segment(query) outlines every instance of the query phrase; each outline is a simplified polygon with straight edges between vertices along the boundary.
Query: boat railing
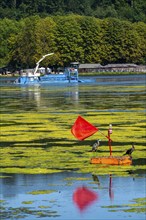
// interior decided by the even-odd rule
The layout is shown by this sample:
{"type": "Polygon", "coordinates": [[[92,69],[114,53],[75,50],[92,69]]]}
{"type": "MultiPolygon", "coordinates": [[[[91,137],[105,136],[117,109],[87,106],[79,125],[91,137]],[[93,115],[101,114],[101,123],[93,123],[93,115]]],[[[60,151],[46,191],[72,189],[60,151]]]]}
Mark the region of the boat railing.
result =
{"type": "Polygon", "coordinates": [[[69,81],[74,80],[78,80],[78,70],[74,68],[66,68],[65,71],[66,76],[69,81]]]}

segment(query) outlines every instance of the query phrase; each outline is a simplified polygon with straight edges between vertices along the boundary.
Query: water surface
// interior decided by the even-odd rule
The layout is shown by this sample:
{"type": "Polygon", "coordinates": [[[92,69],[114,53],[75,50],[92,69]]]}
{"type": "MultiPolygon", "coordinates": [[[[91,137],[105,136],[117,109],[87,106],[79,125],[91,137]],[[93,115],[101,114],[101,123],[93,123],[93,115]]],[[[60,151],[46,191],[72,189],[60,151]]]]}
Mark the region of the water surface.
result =
{"type": "Polygon", "coordinates": [[[3,200],[2,205],[1,219],[15,219],[19,218],[30,219],[102,219],[145,219],[145,214],[142,210],[145,206],[143,198],[144,198],[145,184],[144,179],[145,175],[140,175],[136,178],[132,176],[123,178],[110,175],[100,176],[94,176],[90,174],[79,174],[67,172],[58,174],[40,175],[34,175],[10,174],[9,177],[1,179],[1,199],[3,200]],[[73,195],[79,187],[85,187],[97,194],[97,199],[91,203],[87,204],[81,209],[73,199],[73,195]]]}
{"type": "Polygon", "coordinates": [[[145,200],[146,196],[145,187],[145,170],[146,166],[145,143],[145,97],[146,93],[145,86],[145,75],[141,74],[140,75],[83,77],[84,83],[75,84],[57,85],[56,84],[35,86],[17,86],[12,84],[13,78],[0,79],[1,121],[1,153],[0,157],[1,161],[1,180],[0,178],[1,190],[0,194],[1,200],[1,219],[92,219],[145,219],[145,200]],[[129,167],[125,166],[99,166],[90,164],[90,158],[94,156],[109,156],[109,150],[106,138],[98,132],[94,135],[82,142],[75,139],[70,132],[71,127],[79,114],[81,115],[101,130],[106,135],[110,123],[114,124],[112,138],[113,155],[120,156],[135,142],[136,151],[133,154],[133,165],[129,167]],[[96,200],[87,205],[82,209],[76,203],[73,196],[77,189],[84,187],[96,194],[96,200]],[[97,138],[101,138],[101,146],[97,153],[91,152],[91,146],[97,138]]]}

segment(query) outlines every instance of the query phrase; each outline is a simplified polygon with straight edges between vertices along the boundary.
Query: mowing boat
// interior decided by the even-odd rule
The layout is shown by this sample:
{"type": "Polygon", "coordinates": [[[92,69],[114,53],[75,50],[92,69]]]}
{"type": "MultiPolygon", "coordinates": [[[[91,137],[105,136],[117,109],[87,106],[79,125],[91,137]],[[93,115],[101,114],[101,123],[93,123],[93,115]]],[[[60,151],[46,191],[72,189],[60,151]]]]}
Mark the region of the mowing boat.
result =
{"type": "Polygon", "coordinates": [[[65,71],[60,73],[50,73],[50,72],[41,76],[40,72],[38,71],[40,62],[46,57],[55,54],[53,53],[52,53],[44,55],[36,64],[36,68],[35,66],[34,72],[33,70],[29,70],[20,74],[22,75],[14,81],[15,84],[24,85],[33,85],[37,84],[52,83],[78,83],[83,81],[79,80],[78,73],[77,65],[71,67],[65,68],[65,71]]]}
{"type": "Polygon", "coordinates": [[[16,84],[23,85],[32,85],[37,84],[54,83],[78,83],[82,82],[82,81],[78,79],[78,72],[75,72],[74,69],[72,69],[66,68],[64,73],[60,74],[61,73],[55,74],[46,74],[42,76],[38,73],[35,74],[31,72],[26,73],[22,73],[20,77],[17,79],[16,79],[14,83],[16,84]]]}
{"type": "Polygon", "coordinates": [[[132,158],[129,156],[110,156],[108,157],[95,157],[91,158],[90,163],[93,164],[100,164],[115,165],[131,165],[132,163],[132,158]]]}

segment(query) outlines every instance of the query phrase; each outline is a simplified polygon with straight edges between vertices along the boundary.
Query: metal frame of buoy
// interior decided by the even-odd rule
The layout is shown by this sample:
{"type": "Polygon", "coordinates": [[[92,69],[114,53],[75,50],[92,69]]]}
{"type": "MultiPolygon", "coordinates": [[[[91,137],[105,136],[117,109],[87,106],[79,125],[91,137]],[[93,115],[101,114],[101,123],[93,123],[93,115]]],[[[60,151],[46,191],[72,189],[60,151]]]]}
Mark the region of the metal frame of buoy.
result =
{"type": "Polygon", "coordinates": [[[109,125],[108,134],[108,143],[110,152],[110,156],[112,156],[112,144],[111,146],[112,141],[110,137],[112,133],[112,124],[109,125]]]}
{"type": "Polygon", "coordinates": [[[100,133],[108,139],[108,143],[110,154],[110,156],[108,157],[95,157],[91,158],[90,163],[97,164],[102,164],[117,165],[131,165],[132,163],[132,158],[129,156],[123,156],[125,157],[121,156],[117,157],[118,156],[113,157],[115,156],[112,156],[112,141],[111,137],[112,131],[112,124],[109,124],[108,135],[106,136],[101,132],[99,130],[100,133]]]}

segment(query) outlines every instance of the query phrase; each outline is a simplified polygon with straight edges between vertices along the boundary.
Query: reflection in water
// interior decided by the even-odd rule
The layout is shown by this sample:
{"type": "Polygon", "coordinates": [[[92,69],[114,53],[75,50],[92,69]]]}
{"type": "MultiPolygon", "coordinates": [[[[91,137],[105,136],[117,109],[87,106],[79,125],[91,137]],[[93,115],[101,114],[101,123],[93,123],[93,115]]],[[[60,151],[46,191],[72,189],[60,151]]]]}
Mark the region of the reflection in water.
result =
{"type": "Polygon", "coordinates": [[[21,87],[22,97],[25,93],[26,98],[28,98],[31,103],[31,101],[35,102],[36,105],[39,109],[41,101],[41,97],[40,86],[38,85],[34,85],[36,86],[28,87],[21,87]]]}
{"type": "MultiPolygon", "coordinates": [[[[111,201],[114,200],[114,194],[112,180],[112,174],[110,174],[109,177],[109,197],[111,201]]],[[[101,184],[97,175],[93,174],[92,177],[95,183],[96,182],[100,188],[101,184]]],[[[135,178],[133,176],[134,173],[130,171],[127,173],[131,174],[131,176],[133,180],[134,182],[135,180],[135,178]]]]}
{"type": "Polygon", "coordinates": [[[92,173],[92,177],[94,181],[99,185],[97,186],[100,186],[100,182],[98,176],[93,174],[92,173]]]}
{"type": "Polygon", "coordinates": [[[69,110],[71,109],[81,111],[110,111],[111,113],[123,111],[129,112],[136,108],[140,111],[143,111],[144,106],[145,94],[145,89],[144,91],[143,86],[145,79],[143,75],[133,77],[130,81],[124,76],[120,76],[121,80],[126,80],[131,85],[125,86],[126,85],[117,86],[120,79],[116,75],[117,81],[112,84],[113,76],[107,77],[96,77],[97,83],[94,76],[94,82],[86,83],[81,83],[77,85],[68,84],[66,85],[46,85],[24,86],[20,86],[5,84],[1,90],[1,104],[2,108],[1,111],[5,113],[5,109],[11,110],[11,113],[18,111],[24,111],[37,110],[42,112],[49,111],[54,111],[55,107],[55,112],[58,110],[69,110]],[[108,87],[105,85],[110,78],[108,87]],[[141,83],[139,87],[136,87],[138,82],[141,83]],[[140,79],[141,81],[137,80],[140,79]]]}
{"type": "MultiPolygon", "coordinates": [[[[84,186],[80,187],[79,187],[74,191],[73,196],[73,200],[75,204],[76,204],[80,211],[84,211],[88,206],[94,204],[92,203],[96,201],[97,199],[98,201],[99,196],[98,194],[84,186]]],[[[114,199],[114,195],[112,187],[112,176],[110,173],[109,178],[109,196],[110,200],[113,200],[114,199]]],[[[100,182],[98,177],[96,176],[98,175],[92,175],[93,180],[99,185],[97,186],[100,186],[100,182]]]]}
{"type": "Polygon", "coordinates": [[[93,191],[92,191],[86,187],[82,186],[83,187],[79,187],[74,191],[73,196],[73,200],[74,202],[81,211],[85,210],[86,208],[98,199],[98,194],[93,191]]]}
{"type": "MultiPolygon", "coordinates": [[[[112,187],[112,176],[110,173],[109,178],[109,197],[112,201],[114,198],[114,193],[112,187]]],[[[97,186],[100,186],[100,182],[98,177],[96,176],[98,175],[92,175],[93,180],[99,185],[97,186]]]]}
{"type": "Polygon", "coordinates": [[[33,104],[39,111],[41,108],[48,107],[55,107],[59,105],[65,104],[69,104],[70,103],[75,106],[78,104],[79,99],[79,95],[78,86],[73,86],[55,87],[52,86],[48,87],[41,87],[38,85],[33,86],[21,87],[20,86],[21,92],[21,96],[23,99],[23,103],[28,102],[32,105],[33,104]]]}
{"type": "Polygon", "coordinates": [[[112,175],[110,173],[109,180],[109,196],[112,201],[114,198],[114,194],[112,188],[112,175]]]}
{"type": "MultiPolygon", "coordinates": [[[[121,209],[125,204],[129,204],[129,209],[130,209],[134,199],[145,197],[145,170],[139,168],[138,173],[140,176],[133,181],[133,174],[129,171],[132,176],[124,177],[115,177],[102,175],[98,177],[94,174],[93,179],[96,183],[91,185],[91,174],[82,174],[66,173],[46,175],[6,175],[10,177],[0,178],[1,190],[0,194],[2,202],[4,201],[2,205],[3,219],[17,219],[22,215],[21,211],[25,211],[23,207],[28,209],[24,218],[26,220],[42,219],[41,213],[46,214],[48,219],[50,219],[48,212],[57,212],[61,217],[52,216],[52,219],[70,219],[72,212],[73,214],[72,219],[81,219],[79,215],[72,199],[73,193],[79,188],[84,188],[80,186],[86,185],[88,190],[92,187],[98,189],[99,198],[98,203],[93,202],[88,211],[83,213],[85,219],[107,219],[109,216],[109,206],[111,206],[111,199],[112,201],[112,205],[115,205],[115,209],[110,212],[111,219],[117,219],[117,210],[119,219],[123,219],[127,217],[126,219],[144,219],[145,216],[140,203],[137,205],[137,210],[127,214],[127,205],[124,212],[118,210],[117,206],[121,206],[121,209]],[[76,180],[69,184],[63,180],[69,177],[78,178],[78,177],[90,179],[89,181],[84,179],[83,181],[76,180]],[[35,191],[44,191],[53,190],[53,193],[45,194],[31,195],[30,192],[35,191]],[[32,201],[33,205],[29,204],[29,201],[32,201]],[[138,210],[138,205],[142,210],[138,210]],[[5,214],[10,214],[8,218],[5,214]]],[[[66,114],[66,111],[81,112],[86,112],[92,115],[92,112],[98,112],[109,111],[113,114],[116,112],[131,112],[135,111],[137,114],[144,111],[145,99],[145,91],[143,86],[145,80],[140,81],[136,79],[135,81],[131,80],[126,82],[126,87],[124,81],[117,83],[124,86],[118,87],[116,82],[111,83],[109,80],[107,87],[107,82],[100,81],[98,77],[97,83],[83,84],[76,86],[61,87],[57,86],[25,87],[8,86],[1,89],[1,112],[6,115],[22,111],[26,113],[31,110],[35,112],[37,110],[41,112],[60,112],[62,109],[66,114]]],[[[130,114],[128,120],[129,121],[120,120],[116,122],[118,126],[120,122],[121,129],[125,129],[124,126],[131,126],[136,122],[131,121],[130,114]]],[[[133,165],[145,165],[145,158],[139,158],[134,160],[133,165]]],[[[9,116],[4,126],[9,126],[14,123],[9,116]],[[9,119],[11,123],[9,124],[9,119]]],[[[141,139],[145,137],[140,134],[137,134],[141,139]]],[[[144,124],[142,124],[142,129],[144,129],[144,124]]],[[[143,120],[143,114],[140,120],[143,120]]],[[[139,151],[141,156],[142,152],[139,151]]],[[[126,79],[124,75],[124,80],[126,79]]]]}
{"type": "Polygon", "coordinates": [[[67,86],[65,91],[64,94],[64,98],[68,98],[71,103],[75,105],[78,104],[79,100],[79,89],[78,85],[73,85],[75,86],[67,86]]]}
{"type": "Polygon", "coordinates": [[[131,212],[126,209],[131,210],[131,206],[136,198],[141,198],[145,197],[145,175],[136,177],[134,182],[130,176],[126,177],[122,177],[114,176],[114,178],[110,175],[98,176],[94,175],[92,179],[96,182],[91,182],[92,178],[91,174],[82,174],[71,172],[66,172],[62,173],[59,173],[39,175],[13,174],[0,174],[4,177],[0,179],[0,188],[1,208],[2,206],[0,219],[19,219],[22,215],[24,220],[49,219],[55,219],[60,220],[64,219],[68,220],[81,219],[91,219],[95,220],[100,219],[108,219],[110,210],[110,219],[117,219],[117,213],[118,215],[118,219],[144,219],[145,214],[142,210],[144,204],[143,200],[138,204],[136,211],[131,212]],[[112,180],[114,181],[114,199],[111,207],[112,189],[112,180]],[[138,212],[138,207],[142,211],[138,212]],[[121,210],[123,209],[127,212],[121,210]]]}

